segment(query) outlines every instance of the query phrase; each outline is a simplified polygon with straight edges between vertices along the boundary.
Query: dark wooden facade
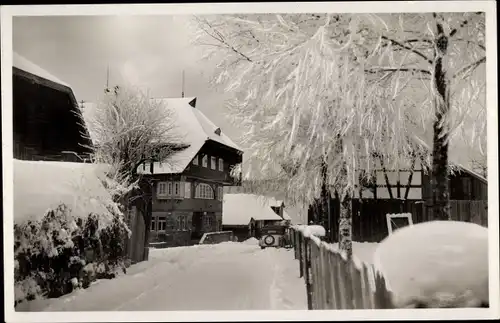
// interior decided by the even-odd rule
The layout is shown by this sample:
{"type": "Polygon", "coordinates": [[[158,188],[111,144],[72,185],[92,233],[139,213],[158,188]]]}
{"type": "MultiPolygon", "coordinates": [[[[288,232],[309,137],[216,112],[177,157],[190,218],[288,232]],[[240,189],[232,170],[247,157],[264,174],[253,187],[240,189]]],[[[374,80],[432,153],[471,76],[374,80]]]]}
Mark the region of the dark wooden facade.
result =
{"type": "Polygon", "coordinates": [[[210,140],[205,143],[196,156],[198,163],[192,161],[181,174],[156,174],[150,177],[154,178],[150,243],[157,243],[161,242],[163,246],[177,246],[190,245],[198,242],[204,233],[222,231],[222,211],[223,187],[237,184],[236,180],[230,176],[231,168],[242,161],[242,155],[240,151],[210,140]],[[159,196],[159,185],[170,182],[179,184],[179,193],[176,197],[164,196],[159,196]],[[197,189],[199,185],[209,187],[212,192],[213,197],[197,196],[197,189]],[[211,168],[212,157],[216,158],[216,169],[211,168]],[[207,155],[207,167],[203,167],[202,158],[207,155]],[[219,169],[219,159],[222,159],[223,169],[219,169]]]}
{"type": "MultiPolygon", "coordinates": [[[[433,220],[432,209],[432,192],[430,174],[423,171],[418,185],[412,185],[413,190],[422,190],[413,195],[421,198],[397,198],[394,193],[392,198],[386,196],[382,198],[375,196],[371,198],[360,198],[358,194],[352,201],[352,215],[353,241],[366,242],[379,242],[389,235],[386,215],[392,213],[411,213],[414,224],[433,220]]],[[[487,183],[485,179],[465,169],[460,169],[449,176],[451,215],[452,220],[476,223],[484,226],[488,225],[487,183]]],[[[330,202],[330,224],[328,231],[330,231],[332,241],[338,241],[338,224],[340,207],[338,199],[332,198],[330,202]]],[[[309,207],[308,222],[316,222],[319,212],[316,205],[309,207]]],[[[389,185],[380,185],[384,188],[394,188],[389,185]]]]}
{"type": "Polygon", "coordinates": [[[47,160],[80,162],[84,158],[88,157],[89,150],[85,148],[92,144],[86,135],[87,131],[78,115],[79,111],[76,100],[71,88],[51,81],[17,68],[13,66],[13,124],[14,158],[25,160],[47,160]]]}

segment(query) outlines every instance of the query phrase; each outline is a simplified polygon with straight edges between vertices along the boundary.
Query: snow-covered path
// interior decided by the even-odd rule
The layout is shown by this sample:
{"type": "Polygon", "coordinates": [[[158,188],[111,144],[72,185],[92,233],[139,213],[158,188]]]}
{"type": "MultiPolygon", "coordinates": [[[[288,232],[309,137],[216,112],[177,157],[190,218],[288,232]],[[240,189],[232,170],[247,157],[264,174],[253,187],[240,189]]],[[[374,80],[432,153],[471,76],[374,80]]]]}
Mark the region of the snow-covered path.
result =
{"type": "Polygon", "coordinates": [[[174,310],[178,311],[191,310],[264,310],[307,309],[304,281],[299,278],[298,262],[293,259],[293,252],[289,250],[272,248],[261,250],[257,245],[241,243],[223,243],[218,245],[211,245],[151,250],[149,261],[131,266],[125,274],[111,280],[101,280],[91,285],[88,289],[80,290],[57,299],[33,301],[20,307],[16,310],[43,311],[162,311],[174,310]]]}

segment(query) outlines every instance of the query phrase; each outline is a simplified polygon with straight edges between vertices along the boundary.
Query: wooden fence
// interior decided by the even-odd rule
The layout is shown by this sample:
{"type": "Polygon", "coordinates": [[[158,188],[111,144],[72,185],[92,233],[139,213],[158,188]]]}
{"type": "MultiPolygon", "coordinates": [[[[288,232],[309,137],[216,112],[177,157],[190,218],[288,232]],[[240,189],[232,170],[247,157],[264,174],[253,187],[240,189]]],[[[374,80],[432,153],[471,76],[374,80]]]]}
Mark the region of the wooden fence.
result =
{"type": "Polygon", "coordinates": [[[308,307],[309,310],[344,309],[386,309],[393,308],[392,295],[386,286],[384,277],[370,265],[347,259],[339,252],[332,249],[330,245],[313,236],[308,236],[298,229],[292,229],[291,237],[294,248],[295,259],[299,260],[300,267],[300,277],[304,277],[306,287],[308,307]]]}

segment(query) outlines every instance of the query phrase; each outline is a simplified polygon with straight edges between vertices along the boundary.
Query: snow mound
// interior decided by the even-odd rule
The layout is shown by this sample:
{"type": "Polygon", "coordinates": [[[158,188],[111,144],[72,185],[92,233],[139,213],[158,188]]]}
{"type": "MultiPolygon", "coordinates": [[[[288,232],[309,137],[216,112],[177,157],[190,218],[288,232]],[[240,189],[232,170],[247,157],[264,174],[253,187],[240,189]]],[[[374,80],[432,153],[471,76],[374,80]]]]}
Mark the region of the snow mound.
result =
{"type": "Polygon", "coordinates": [[[243,244],[252,245],[258,245],[259,243],[259,241],[254,237],[252,237],[242,242],[243,244]]]}
{"type": "Polygon", "coordinates": [[[112,216],[109,210],[117,208],[110,195],[101,182],[104,177],[105,165],[64,162],[32,161],[14,160],[13,166],[14,172],[14,222],[20,224],[29,220],[40,220],[48,210],[57,208],[60,204],[64,204],[70,208],[72,216],[79,217],[87,217],[91,212],[100,215],[110,220],[112,216]]]}
{"type": "Polygon", "coordinates": [[[465,307],[478,306],[482,303],[488,303],[488,229],[472,223],[450,221],[432,221],[402,228],[382,241],[377,248],[374,255],[374,265],[386,278],[388,287],[394,294],[395,306],[413,306],[417,303],[424,304],[428,307],[465,307]]]}
{"type": "Polygon", "coordinates": [[[303,232],[304,236],[308,237],[310,236],[323,237],[326,235],[326,231],[324,227],[320,225],[300,225],[296,226],[297,229],[303,232]]]}

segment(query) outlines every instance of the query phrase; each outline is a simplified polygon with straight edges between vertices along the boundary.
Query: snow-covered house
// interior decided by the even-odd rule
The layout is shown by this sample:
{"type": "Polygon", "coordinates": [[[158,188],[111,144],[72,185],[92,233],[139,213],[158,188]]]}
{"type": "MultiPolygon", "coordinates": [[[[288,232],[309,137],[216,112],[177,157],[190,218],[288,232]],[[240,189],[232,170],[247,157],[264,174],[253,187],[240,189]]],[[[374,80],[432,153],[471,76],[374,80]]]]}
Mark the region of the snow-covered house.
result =
{"type": "Polygon", "coordinates": [[[155,180],[153,189],[152,214],[150,241],[163,242],[170,246],[187,245],[199,240],[204,233],[220,231],[222,227],[223,195],[223,187],[227,185],[235,185],[235,179],[230,174],[232,167],[242,162],[242,150],[217,126],[208,119],[196,106],[197,98],[167,98],[162,100],[164,108],[173,110],[176,121],[175,135],[188,147],[175,153],[168,161],[163,163],[154,162],[152,175],[150,164],[146,163],[139,167],[138,172],[155,180]]]}
{"type": "Polygon", "coordinates": [[[91,144],[86,136],[87,130],[80,122],[78,106],[71,86],[20,55],[13,51],[13,124],[14,158],[26,160],[39,160],[72,161],[79,162],[90,152],[85,147],[91,144]]]}
{"type": "MultiPolygon", "coordinates": [[[[352,202],[353,226],[353,240],[358,241],[379,242],[388,235],[386,214],[393,213],[412,213],[413,224],[432,220],[432,194],[431,173],[423,169],[421,161],[417,159],[400,166],[398,170],[385,168],[379,163],[371,182],[359,183],[352,202]]],[[[464,157],[462,151],[455,149],[450,149],[449,157],[450,165],[454,166],[455,171],[450,175],[449,188],[452,220],[471,222],[487,226],[487,179],[464,165],[464,157]]],[[[339,219],[339,202],[333,197],[330,204],[330,219],[339,219]]],[[[337,221],[333,220],[323,225],[329,228],[335,241],[338,234],[338,228],[337,221]]],[[[308,217],[308,222],[316,222],[315,215],[319,213],[314,205],[309,208],[308,217]]],[[[432,147],[422,140],[418,140],[425,149],[432,147]]]]}
{"type": "Polygon", "coordinates": [[[290,222],[290,218],[284,209],[283,201],[279,201],[271,197],[267,197],[259,195],[242,193],[230,193],[224,195],[223,202],[223,206],[222,227],[224,231],[232,231],[235,236],[241,241],[251,237],[259,237],[261,228],[266,225],[273,224],[278,224],[290,222]]]}
{"type": "MultiPolygon", "coordinates": [[[[223,186],[233,185],[237,182],[230,174],[232,167],[242,162],[243,151],[232,140],[201,111],[196,106],[197,98],[152,98],[156,103],[161,103],[161,107],[168,110],[168,114],[175,118],[175,127],[169,131],[169,135],[183,145],[165,161],[152,163],[146,162],[140,165],[137,170],[145,179],[153,179],[151,210],[145,205],[138,206],[140,213],[151,214],[151,222],[147,224],[150,229],[149,241],[164,246],[180,246],[198,242],[204,233],[220,231],[222,227],[222,206],[223,186]]],[[[95,104],[87,101],[83,106],[83,116],[88,124],[90,135],[92,135],[91,115],[95,104]]],[[[159,144],[171,145],[171,141],[159,144]]]]}

